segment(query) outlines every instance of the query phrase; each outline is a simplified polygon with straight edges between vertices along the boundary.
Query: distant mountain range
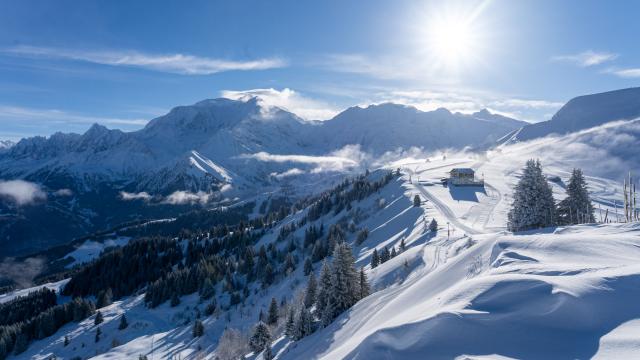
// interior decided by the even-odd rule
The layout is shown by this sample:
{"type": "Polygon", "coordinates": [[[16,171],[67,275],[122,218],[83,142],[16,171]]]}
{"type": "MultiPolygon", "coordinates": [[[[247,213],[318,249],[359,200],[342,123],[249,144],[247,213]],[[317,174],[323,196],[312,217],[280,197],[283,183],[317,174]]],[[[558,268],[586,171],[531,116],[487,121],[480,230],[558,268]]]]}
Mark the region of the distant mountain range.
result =
{"type": "Polygon", "coordinates": [[[361,170],[387,152],[417,147],[427,151],[468,148],[479,149],[490,147],[500,139],[526,140],[556,132],[569,132],[617,119],[628,119],[640,115],[640,89],[628,89],[572,99],[548,122],[531,124],[482,110],[473,114],[452,113],[446,109],[424,112],[412,107],[392,103],[349,108],[328,121],[307,121],[281,108],[266,106],[256,97],[244,101],[221,98],[201,101],[193,105],[176,107],[167,114],[152,120],[141,130],[133,132],[111,130],[97,124],[81,135],[57,133],[49,137],[35,137],[0,145],[0,180],[18,179],[37,184],[44,195],[33,205],[19,205],[9,197],[0,195],[0,254],[9,255],[25,253],[68,241],[74,237],[134,219],[170,217],[194,207],[221,201],[264,200],[282,193],[279,189],[292,186],[301,195],[319,191],[348,172],[361,170]]]}

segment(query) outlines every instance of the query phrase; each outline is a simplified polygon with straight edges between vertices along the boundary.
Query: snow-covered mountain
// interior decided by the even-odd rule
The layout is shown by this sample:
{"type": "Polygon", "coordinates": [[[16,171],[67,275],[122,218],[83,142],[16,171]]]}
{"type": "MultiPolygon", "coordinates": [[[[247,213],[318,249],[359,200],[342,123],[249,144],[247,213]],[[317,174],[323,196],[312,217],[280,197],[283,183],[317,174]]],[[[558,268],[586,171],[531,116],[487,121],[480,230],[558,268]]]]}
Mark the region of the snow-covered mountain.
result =
{"type": "Polygon", "coordinates": [[[565,104],[550,120],[525,126],[515,137],[518,141],[524,141],[546,136],[552,134],[564,134],[581,130],[604,124],[611,121],[636,119],[640,117],[640,87],[624,89],[576,97],[565,104]]]}
{"type": "Polygon", "coordinates": [[[419,147],[425,150],[484,146],[520,127],[522,122],[490,114],[486,110],[472,115],[453,114],[445,109],[425,113],[411,107],[392,104],[350,108],[326,122],[308,122],[280,108],[263,105],[257,97],[241,101],[222,98],[202,101],[193,105],[176,107],[167,114],[152,120],[142,130],[130,132],[109,129],[95,123],[84,135],[57,133],[47,138],[37,137],[24,139],[0,155],[0,180],[22,179],[37,184],[49,197],[40,207],[18,208],[8,201],[1,205],[6,213],[22,215],[9,217],[0,229],[0,245],[12,243],[10,239],[17,236],[28,241],[10,246],[24,252],[82,235],[87,231],[102,229],[135,218],[166,217],[185,210],[184,206],[228,199],[247,200],[278,189],[286,184],[302,195],[319,191],[345,173],[362,170],[384,152],[419,147]],[[60,229],[49,229],[45,232],[30,228],[27,224],[44,217],[65,221],[54,221],[60,229]],[[63,198],[52,196],[61,190],[71,195],[63,198]],[[171,210],[176,203],[182,207],[171,210]]]}
{"type": "Polygon", "coordinates": [[[14,142],[10,140],[0,140],[0,152],[6,151],[10,148],[15,145],[15,142],[14,142]]]}
{"type": "MultiPolygon", "coordinates": [[[[632,151],[619,149],[637,145],[638,139],[618,145],[610,139],[624,140],[622,135],[638,136],[639,121],[604,125],[572,134],[504,145],[483,154],[465,152],[419,159],[405,158],[388,165],[390,169],[401,168],[403,175],[340,211],[331,211],[312,221],[301,221],[310,208],[290,214],[254,242],[256,254],[261,246],[287,249],[293,241],[302,244],[309,226],[347,224],[345,240],[353,247],[356,265],[364,268],[373,292],[325,327],[318,326],[313,333],[297,341],[283,335],[287,311],[282,312],[280,322],[273,327],[272,351],[276,359],[394,359],[451,358],[496,359],[634,358],[638,356],[638,311],[634,301],[640,295],[638,258],[640,246],[639,225],[617,223],[614,200],[622,199],[620,178],[626,176],[626,169],[638,165],[632,151]],[[573,166],[584,170],[599,221],[606,215],[614,222],[532,230],[514,235],[505,229],[506,214],[525,159],[539,156],[546,176],[559,179],[550,183],[557,200],[565,196],[564,184],[573,166]],[[471,167],[486,180],[484,188],[442,186],[438,180],[452,167],[471,167]],[[370,265],[374,249],[399,248],[403,243],[406,250],[374,268],[370,265]],[[434,218],[440,225],[438,231],[429,231],[427,224],[434,218]],[[368,229],[368,237],[358,242],[359,229],[368,229]],[[412,204],[415,194],[423,200],[419,207],[412,204]]],[[[78,356],[99,359],[135,358],[141,355],[157,358],[225,358],[232,351],[244,351],[248,359],[263,359],[262,355],[251,354],[245,343],[261,312],[267,314],[271,298],[291,304],[298,302],[307,282],[301,259],[297,267],[270,286],[250,289],[244,302],[233,306],[224,287],[216,288],[215,298],[220,310],[212,315],[201,315],[205,336],[195,339],[191,333],[194,321],[204,306],[196,293],[181,297],[179,305],[171,306],[168,300],[156,308],[146,307],[141,293],[126,297],[100,309],[104,319],[101,340],[95,342],[95,315],[79,322],[71,322],[48,337],[34,341],[17,359],[46,359],[52,355],[65,360],[78,356]],[[118,327],[121,316],[126,316],[130,326],[122,331],[118,327]]],[[[95,246],[89,242],[68,255],[87,262],[86,247],[95,246]]],[[[311,249],[295,253],[301,257],[311,255],[311,249]]],[[[321,267],[320,260],[312,266],[317,276],[321,267]]],[[[63,288],[65,281],[49,284],[53,288],[63,288]]],[[[381,172],[373,172],[368,179],[375,180],[381,172]]]]}

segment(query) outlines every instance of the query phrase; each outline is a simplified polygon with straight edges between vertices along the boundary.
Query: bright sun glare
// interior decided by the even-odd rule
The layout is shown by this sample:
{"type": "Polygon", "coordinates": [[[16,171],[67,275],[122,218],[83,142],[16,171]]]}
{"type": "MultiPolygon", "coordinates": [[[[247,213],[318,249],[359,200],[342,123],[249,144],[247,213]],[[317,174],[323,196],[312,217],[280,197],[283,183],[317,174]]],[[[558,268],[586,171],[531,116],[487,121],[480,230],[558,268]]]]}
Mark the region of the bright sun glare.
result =
{"type": "Polygon", "coordinates": [[[438,67],[444,70],[458,71],[476,61],[482,44],[483,32],[477,21],[479,16],[486,5],[487,0],[472,8],[448,8],[431,12],[426,20],[426,29],[425,39],[430,59],[438,67]]]}

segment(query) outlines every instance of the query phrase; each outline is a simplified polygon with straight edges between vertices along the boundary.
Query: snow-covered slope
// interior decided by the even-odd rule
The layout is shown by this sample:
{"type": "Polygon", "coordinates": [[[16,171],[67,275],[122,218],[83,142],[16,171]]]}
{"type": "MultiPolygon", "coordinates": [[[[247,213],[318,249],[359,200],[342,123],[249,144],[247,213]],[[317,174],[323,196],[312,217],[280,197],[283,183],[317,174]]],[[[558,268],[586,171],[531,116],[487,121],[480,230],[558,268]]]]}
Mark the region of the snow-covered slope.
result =
{"type": "Polygon", "coordinates": [[[630,88],[576,97],[563,106],[550,120],[525,126],[517,135],[516,139],[522,141],[543,137],[552,134],[565,134],[597,126],[611,121],[636,119],[640,117],[640,88],[630,88]]]}

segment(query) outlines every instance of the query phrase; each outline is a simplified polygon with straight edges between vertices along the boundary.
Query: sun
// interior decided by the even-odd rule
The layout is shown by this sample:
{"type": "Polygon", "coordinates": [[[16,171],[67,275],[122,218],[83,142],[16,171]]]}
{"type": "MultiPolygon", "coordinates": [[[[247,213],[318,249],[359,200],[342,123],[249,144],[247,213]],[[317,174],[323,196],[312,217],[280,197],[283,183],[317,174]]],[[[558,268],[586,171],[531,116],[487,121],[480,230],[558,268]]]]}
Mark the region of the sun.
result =
{"type": "Polygon", "coordinates": [[[430,11],[423,21],[423,28],[422,32],[424,48],[431,63],[438,68],[446,71],[457,72],[472,65],[477,61],[482,49],[482,45],[486,41],[484,27],[480,20],[482,11],[486,5],[487,1],[483,1],[477,6],[468,8],[451,6],[430,11]]]}
{"type": "Polygon", "coordinates": [[[436,57],[447,63],[458,63],[466,57],[470,55],[473,44],[473,35],[465,23],[457,19],[448,19],[436,22],[429,33],[430,38],[429,42],[431,46],[431,50],[436,57]]]}

